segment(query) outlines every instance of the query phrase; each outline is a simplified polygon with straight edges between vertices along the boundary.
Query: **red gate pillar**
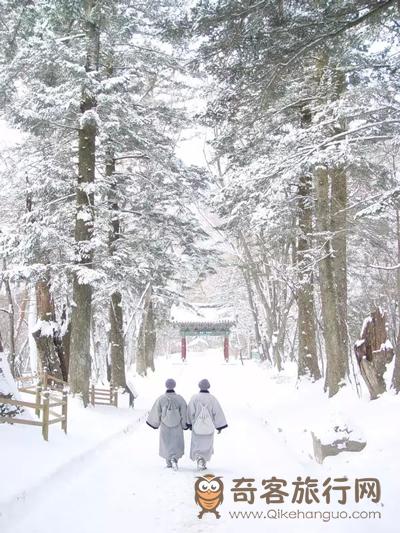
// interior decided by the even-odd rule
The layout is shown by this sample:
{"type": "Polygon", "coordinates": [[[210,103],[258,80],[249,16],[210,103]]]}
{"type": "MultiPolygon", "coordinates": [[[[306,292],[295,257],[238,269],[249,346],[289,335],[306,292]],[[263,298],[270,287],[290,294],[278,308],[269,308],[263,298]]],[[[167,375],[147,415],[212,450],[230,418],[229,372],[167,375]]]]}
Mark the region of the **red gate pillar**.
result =
{"type": "Polygon", "coordinates": [[[224,338],[224,358],[227,363],[229,359],[229,338],[230,337],[226,336],[224,338]]]}
{"type": "Polygon", "coordinates": [[[186,359],[187,350],[186,337],[182,337],[181,340],[181,357],[182,361],[185,361],[186,359]]]}

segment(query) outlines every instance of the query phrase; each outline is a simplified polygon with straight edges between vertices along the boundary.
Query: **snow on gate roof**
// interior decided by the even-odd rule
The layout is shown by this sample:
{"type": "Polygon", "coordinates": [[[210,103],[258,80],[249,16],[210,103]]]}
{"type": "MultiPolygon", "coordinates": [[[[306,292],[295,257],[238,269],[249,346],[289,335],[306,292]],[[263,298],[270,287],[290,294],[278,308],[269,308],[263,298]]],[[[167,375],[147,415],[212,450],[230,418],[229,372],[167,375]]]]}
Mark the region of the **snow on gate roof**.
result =
{"type": "Polygon", "coordinates": [[[201,304],[191,303],[193,304],[177,305],[173,305],[171,311],[170,318],[172,323],[181,326],[194,327],[197,325],[201,325],[207,329],[215,327],[216,325],[228,328],[236,323],[236,319],[232,308],[226,306],[207,304],[201,304]]]}

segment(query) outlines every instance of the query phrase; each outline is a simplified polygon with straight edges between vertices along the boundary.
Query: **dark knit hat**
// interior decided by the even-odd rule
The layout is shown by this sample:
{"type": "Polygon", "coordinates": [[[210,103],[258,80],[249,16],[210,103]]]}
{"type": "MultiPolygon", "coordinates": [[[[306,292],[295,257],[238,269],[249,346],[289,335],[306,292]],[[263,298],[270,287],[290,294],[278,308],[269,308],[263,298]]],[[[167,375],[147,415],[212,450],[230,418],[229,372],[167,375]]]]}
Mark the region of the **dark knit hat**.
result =
{"type": "Polygon", "coordinates": [[[199,383],[198,385],[201,390],[208,390],[210,388],[210,384],[208,380],[206,379],[202,379],[199,383]]]}
{"type": "Polygon", "coordinates": [[[176,381],[174,379],[170,378],[166,380],[165,384],[166,388],[170,390],[175,388],[176,384],[176,381]]]}

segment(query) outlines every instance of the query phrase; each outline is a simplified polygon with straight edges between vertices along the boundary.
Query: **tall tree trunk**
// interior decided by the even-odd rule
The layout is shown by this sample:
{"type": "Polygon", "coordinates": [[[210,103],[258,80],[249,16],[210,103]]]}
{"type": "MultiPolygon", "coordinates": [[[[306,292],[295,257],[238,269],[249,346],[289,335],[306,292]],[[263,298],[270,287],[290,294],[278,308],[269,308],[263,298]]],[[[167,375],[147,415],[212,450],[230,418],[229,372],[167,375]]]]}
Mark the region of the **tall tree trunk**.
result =
{"type": "Polygon", "coordinates": [[[124,356],[123,318],[122,301],[121,294],[119,291],[115,291],[111,296],[110,309],[110,344],[111,366],[111,381],[113,386],[118,387],[126,387],[125,365],[124,356]]]}
{"type": "Polygon", "coordinates": [[[342,351],[346,356],[347,372],[348,370],[348,356],[349,352],[348,341],[348,331],[347,318],[348,314],[347,295],[347,213],[347,178],[346,171],[341,168],[330,171],[331,183],[331,210],[332,228],[333,234],[332,239],[333,257],[333,263],[337,295],[337,302],[339,317],[342,351]]]}
{"type": "Polygon", "coordinates": [[[314,312],[314,291],[313,284],[312,267],[310,267],[311,257],[310,253],[311,245],[310,239],[313,231],[312,208],[311,196],[312,190],[312,175],[305,175],[300,178],[298,190],[299,204],[299,224],[300,234],[297,246],[297,267],[299,270],[299,287],[297,293],[298,321],[298,377],[308,375],[314,380],[320,379],[321,375],[318,363],[318,359],[316,341],[316,328],[314,312]]]}
{"type": "Polygon", "coordinates": [[[321,240],[321,248],[323,255],[319,262],[319,271],[322,314],[323,318],[325,346],[327,361],[325,388],[331,398],[344,384],[347,372],[347,355],[343,350],[343,346],[341,341],[340,324],[336,286],[334,274],[334,261],[331,244],[330,206],[329,197],[329,175],[326,166],[321,165],[315,168],[317,216],[317,227],[321,240]]]}
{"type": "MultiPolygon", "coordinates": [[[[15,318],[15,305],[10,282],[7,277],[2,280],[2,282],[4,281],[6,295],[8,303],[8,307],[7,311],[9,326],[9,347],[8,362],[13,377],[14,379],[17,373],[16,364],[16,351],[15,318]]],[[[3,265],[2,263],[3,270],[6,270],[7,266],[6,260],[7,259],[3,258],[3,265]]]]}
{"type": "MultiPolygon", "coordinates": [[[[111,370],[111,382],[114,387],[126,387],[124,347],[122,297],[120,291],[115,291],[111,296],[109,313],[110,321],[110,348],[111,370]]],[[[106,170],[106,176],[110,180],[109,187],[109,205],[111,212],[111,228],[109,236],[109,251],[110,255],[115,254],[117,243],[120,238],[120,228],[119,207],[117,197],[117,186],[115,174],[115,161],[113,149],[109,148],[107,153],[106,170]]]]}
{"type": "Polygon", "coordinates": [[[156,331],[156,325],[152,300],[150,300],[147,313],[146,327],[145,331],[146,341],[146,366],[154,372],[155,368],[154,361],[154,356],[156,345],[157,338],[156,331]]]}
{"type": "Polygon", "coordinates": [[[46,275],[37,282],[36,287],[37,323],[32,333],[36,343],[39,364],[41,372],[45,370],[63,380],[64,374],[62,371],[60,359],[56,349],[55,340],[56,336],[59,335],[59,328],[55,321],[54,307],[52,298],[50,292],[50,287],[48,275],[46,275]]]}
{"type": "Polygon", "coordinates": [[[249,272],[254,283],[255,288],[261,303],[264,310],[268,334],[272,349],[273,361],[279,372],[283,369],[281,356],[277,342],[277,336],[276,331],[272,323],[273,318],[271,309],[263,290],[260,279],[256,271],[253,259],[249,247],[243,234],[240,232],[240,242],[243,248],[247,262],[249,266],[249,272]]]}
{"type": "MultiPolygon", "coordinates": [[[[333,252],[333,265],[336,290],[338,315],[339,319],[339,330],[341,346],[341,353],[344,358],[343,363],[346,369],[348,375],[349,366],[348,326],[347,319],[348,310],[347,301],[347,195],[347,173],[344,164],[340,163],[329,170],[330,180],[331,203],[330,204],[332,239],[331,244],[333,252]]],[[[331,84],[330,97],[331,101],[337,102],[346,89],[346,76],[342,69],[338,68],[338,64],[334,63],[331,69],[331,84]]],[[[347,125],[344,119],[340,118],[337,125],[333,128],[333,133],[337,134],[345,132],[347,125]]],[[[336,149],[340,150],[340,144],[336,149]]]]}
{"type": "Polygon", "coordinates": [[[385,313],[383,313],[379,307],[364,321],[361,333],[360,338],[355,344],[354,349],[361,374],[369,390],[371,399],[375,399],[380,395],[386,391],[386,385],[384,377],[388,364],[393,360],[393,350],[391,345],[387,343],[387,335],[386,326],[387,318],[385,313]]]}
{"type": "Polygon", "coordinates": [[[32,334],[34,330],[37,323],[37,316],[36,293],[36,287],[31,287],[29,291],[29,305],[27,321],[28,323],[28,338],[29,350],[30,366],[32,373],[37,373],[39,370],[38,361],[37,346],[34,338],[32,334]]]}
{"type": "MultiPolygon", "coordinates": [[[[77,263],[73,279],[73,302],[71,322],[70,361],[70,382],[71,392],[81,394],[84,405],[87,406],[89,399],[89,384],[91,368],[90,334],[91,330],[92,298],[92,288],[89,281],[85,279],[87,274],[86,270],[92,267],[93,256],[92,243],[93,226],[94,222],[93,207],[94,199],[93,186],[95,179],[95,164],[96,160],[95,145],[97,129],[94,111],[96,107],[96,99],[85,86],[82,91],[80,110],[82,114],[78,142],[78,181],[76,189],[76,207],[75,236],[77,263]]],[[[93,11],[96,6],[97,0],[86,0],[87,24],[86,23],[87,53],[85,69],[88,74],[98,68],[99,54],[99,29],[93,18],[93,11]]]]}
{"type": "MultiPolygon", "coordinates": [[[[397,308],[398,318],[399,316],[398,325],[398,330],[395,341],[395,363],[392,378],[392,387],[395,389],[396,393],[400,393],[400,268],[397,268],[396,273],[397,308]]],[[[400,210],[396,208],[396,226],[397,248],[397,262],[400,266],[400,210]]]]}
{"type": "Polygon", "coordinates": [[[71,325],[71,321],[67,313],[67,305],[64,303],[61,315],[60,324],[60,337],[61,338],[57,339],[56,346],[60,343],[61,347],[58,351],[61,363],[61,367],[63,372],[64,377],[64,381],[68,381],[69,370],[70,352],[71,325]]]}
{"type": "Polygon", "coordinates": [[[138,374],[143,376],[147,374],[148,363],[148,359],[149,359],[147,354],[148,350],[149,334],[149,326],[148,322],[152,291],[151,285],[149,285],[145,293],[143,300],[143,304],[142,319],[140,324],[139,331],[137,339],[136,360],[136,370],[138,374]]]}
{"type": "Polygon", "coordinates": [[[26,320],[26,313],[29,301],[29,296],[27,288],[26,287],[21,295],[21,302],[19,310],[19,315],[16,327],[15,334],[15,338],[16,344],[18,340],[21,332],[22,326],[26,320]]]}
{"type": "Polygon", "coordinates": [[[253,319],[254,330],[255,334],[255,338],[257,345],[257,349],[260,354],[261,360],[268,360],[272,363],[271,358],[269,354],[268,348],[265,344],[261,334],[258,316],[258,313],[254,299],[250,276],[245,268],[241,268],[244,279],[247,291],[249,304],[253,319]]]}

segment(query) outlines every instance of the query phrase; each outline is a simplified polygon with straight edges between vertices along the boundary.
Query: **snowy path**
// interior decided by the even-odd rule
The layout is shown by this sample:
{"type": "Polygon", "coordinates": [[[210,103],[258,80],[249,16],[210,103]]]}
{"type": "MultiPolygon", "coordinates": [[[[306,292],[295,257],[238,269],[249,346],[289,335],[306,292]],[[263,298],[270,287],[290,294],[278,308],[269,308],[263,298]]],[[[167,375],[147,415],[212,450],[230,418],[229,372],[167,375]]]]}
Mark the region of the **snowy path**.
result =
{"type": "MultiPolygon", "coordinates": [[[[210,463],[210,472],[223,476],[225,483],[225,501],[220,510],[223,517],[217,521],[213,515],[205,515],[201,521],[197,517],[198,509],[194,502],[194,479],[198,474],[187,455],[181,460],[179,473],[167,470],[158,454],[158,434],[144,424],[115,440],[108,446],[96,451],[86,461],[73,463],[70,469],[50,481],[35,494],[29,494],[24,502],[18,503],[18,512],[13,515],[11,528],[1,528],[3,533],[53,533],[109,533],[115,531],[142,531],[170,533],[176,532],[241,531],[245,528],[250,531],[289,531],[294,527],[299,531],[331,531],[339,527],[343,531],[392,531],[387,528],[377,528],[373,522],[354,521],[351,528],[344,529],[344,523],[303,520],[289,520],[231,519],[228,511],[246,510],[265,510],[266,506],[263,500],[257,499],[257,508],[238,506],[233,500],[230,490],[233,486],[232,479],[239,477],[253,477],[262,492],[261,480],[274,475],[292,480],[299,476],[314,475],[321,478],[321,467],[315,464],[302,449],[296,450],[285,444],[284,436],[264,423],[266,409],[261,407],[259,400],[263,394],[268,398],[267,384],[264,372],[258,371],[256,365],[246,361],[244,368],[240,363],[223,364],[220,352],[210,352],[206,354],[189,357],[188,363],[183,364],[172,358],[166,361],[156,374],[149,379],[148,390],[144,391],[138,404],[138,408],[149,408],[156,394],[162,391],[165,377],[174,377],[177,382],[177,391],[189,400],[199,379],[206,376],[211,380],[212,390],[220,400],[228,420],[229,428],[215,437],[215,453],[210,463]],[[242,400],[245,389],[246,401],[242,400]]],[[[188,452],[190,433],[185,431],[186,447],[188,452]]],[[[268,382],[273,393],[273,382],[268,382]]]]}

